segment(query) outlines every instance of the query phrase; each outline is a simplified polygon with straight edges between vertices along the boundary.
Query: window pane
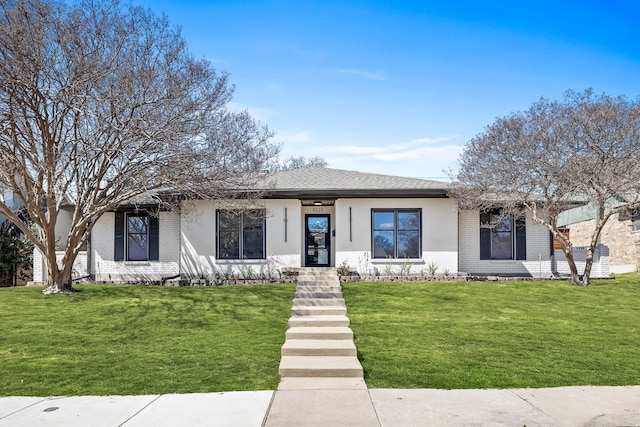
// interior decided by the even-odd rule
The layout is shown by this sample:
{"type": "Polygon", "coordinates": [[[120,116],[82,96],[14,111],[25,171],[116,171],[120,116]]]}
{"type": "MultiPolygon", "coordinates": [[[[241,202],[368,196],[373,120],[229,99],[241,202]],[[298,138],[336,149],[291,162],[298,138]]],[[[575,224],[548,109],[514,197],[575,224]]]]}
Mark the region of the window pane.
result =
{"type": "Polygon", "coordinates": [[[491,241],[492,259],[513,259],[513,241],[511,232],[505,232],[497,231],[494,229],[491,236],[491,241]]]}
{"type": "Polygon", "coordinates": [[[142,233],[146,234],[148,225],[148,216],[137,216],[129,215],[127,223],[127,233],[142,233]]]}
{"type": "Polygon", "coordinates": [[[373,220],[374,224],[373,223],[374,230],[394,230],[394,212],[374,212],[373,216],[373,220]]]}
{"type": "Polygon", "coordinates": [[[255,217],[256,213],[248,213],[243,216],[243,226],[245,230],[250,229],[255,229],[262,228],[263,224],[263,220],[264,216],[256,216],[255,217]]]}
{"type": "Polygon", "coordinates": [[[374,239],[373,258],[394,258],[394,235],[393,231],[374,231],[374,239]]]}
{"type": "Polygon", "coordinates": [[[492,219],[492,224],[495,224],[494,228],[492,229],[496,232],[511,232],[512,228],[513,222],[511,217],[507,217],[499,218],[498,216],[494,216],[492,219]]]}
{"type": "Polygon", "coordinates": [[[134,261],[148,260],[149,255],[148,246],[148,233],[149,217],[145,215],[127,215],[127,260],[134,261]]]}
{"type": "Polygon", "coordinates": [[[398,231],[398,258],[419,258],[420,256],[419,251],[420,247],[419,236],[419,231],[398,231]]]}
{"type": "Polygon", "coordinates": [[[239,259],[239,230],[235,230],[225,231],[220,230],[218,234],[219,244],[219,252],[218,257],[221,259],[239,259]]]}
{"type": "Polygon", "coordinates": [[[398,212],[398,230],[419,230],[420,221],[418,212],[398,212]]]}
{"type": "Polygon", "coordinates": [[[243,236],[243,248],[244,252],[243,256],[247,259],[257,259],[264,258],[263,247],[264,240],[263,239],[263,232],[261,227],[256,229],[247,229],[245,228],[243,236]]]}
{"type": "Polygon", "coordinates": [[[224,211],[218,211],[218,222],[220,230],[228,230],[233,229],[238,230],[240,222],[240,216],[232,212],[224,211]]]}
{"type": "Polygon", "coordinates": [[[260,210],[244,212],[243,217],[243,258],[248,259],[260,259],[264,258],[264,225],[265,211],[260,210]]]}
{"type": "Polygon", "coordinates": [[[128,260],[135,261],[144,260],[148,260],[148,239],[146,234],[133,233],[128,235],[128,260]]]}

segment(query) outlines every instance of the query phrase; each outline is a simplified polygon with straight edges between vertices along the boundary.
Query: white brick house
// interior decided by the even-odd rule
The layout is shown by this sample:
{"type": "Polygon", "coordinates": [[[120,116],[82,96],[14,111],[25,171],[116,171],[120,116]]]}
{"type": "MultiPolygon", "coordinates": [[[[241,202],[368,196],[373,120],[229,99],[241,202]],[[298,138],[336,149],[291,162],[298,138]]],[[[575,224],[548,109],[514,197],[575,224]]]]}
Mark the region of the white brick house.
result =
{"type": "MultiPolygon", "coordinates": [[[[278,269],[316,266],[336,267],[344,264],[363,275],[402,270],[414,274],[426,274],[430,266],[436,266],[439,273],[550,277],[557,268],[551,248],[550,232],[528,219],[524,222],[506,221],[497,232],[482,229],[480,212],[458,211],[457,202],[447,196],[447,183],[433,181],[323,168],[312,168],[282,172],[271,177],[264,188],[269,188],[263,198],[242,210],[234,210],[224,201],[187,200],[182,202],[179,213],[156,211],[153,206],[137,210],[126,206],[104,215],[94,226],[86,255],[74,271],[74,277],[88,276],[98,282],[158,281],[173,278],[189,279],[217,274],[270,275],[278,269]]],[[[40,255],[34,261],[34,282],[41,282],[45,279],[40,255]]]]}

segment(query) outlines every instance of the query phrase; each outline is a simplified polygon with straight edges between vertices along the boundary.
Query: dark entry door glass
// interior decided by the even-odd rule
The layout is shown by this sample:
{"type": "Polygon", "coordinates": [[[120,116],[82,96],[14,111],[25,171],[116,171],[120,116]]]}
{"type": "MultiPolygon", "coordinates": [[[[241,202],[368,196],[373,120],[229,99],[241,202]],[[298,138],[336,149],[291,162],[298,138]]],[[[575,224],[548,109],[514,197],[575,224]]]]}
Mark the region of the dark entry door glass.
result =
{"type": "Polygon", "coordinates": [[[330,219],[328,215],[306,215],[306,266],[330,266],[330,219]]]}

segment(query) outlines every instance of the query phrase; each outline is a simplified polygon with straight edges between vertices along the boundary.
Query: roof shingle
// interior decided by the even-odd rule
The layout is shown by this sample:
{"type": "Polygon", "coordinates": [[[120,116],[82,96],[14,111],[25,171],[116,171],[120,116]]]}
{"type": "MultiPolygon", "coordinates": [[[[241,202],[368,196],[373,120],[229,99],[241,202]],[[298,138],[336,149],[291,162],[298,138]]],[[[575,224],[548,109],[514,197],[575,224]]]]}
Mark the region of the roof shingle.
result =
{"type": "Polygon", "coordinates": [[[444,197],[450,184],[437,181],[378,174],[327,168],[305,168],[278,172],[268,177],[266,185],[270,194],[275,197],[280,196],[313,196],[325,194],[329,196],[333,195],[362,197],[367,196],[401,196],[444,197]]]}

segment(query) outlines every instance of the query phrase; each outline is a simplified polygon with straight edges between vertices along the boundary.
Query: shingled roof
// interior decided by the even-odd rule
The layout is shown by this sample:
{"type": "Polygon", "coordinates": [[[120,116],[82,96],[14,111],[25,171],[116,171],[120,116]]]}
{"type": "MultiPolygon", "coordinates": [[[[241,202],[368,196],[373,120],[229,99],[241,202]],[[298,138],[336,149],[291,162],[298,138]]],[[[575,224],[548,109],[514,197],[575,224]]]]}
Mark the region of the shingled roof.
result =
{"type": "Polygon", "coordinates": [[[267,183],[268,191],[267,197],[278,198],[301,197],[394,197],[446,197],[447,189],[449,184],[437,181],[361,172],[327,168],[305,168],[278,172],[270,176],[267,183]]]}

